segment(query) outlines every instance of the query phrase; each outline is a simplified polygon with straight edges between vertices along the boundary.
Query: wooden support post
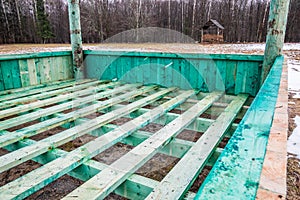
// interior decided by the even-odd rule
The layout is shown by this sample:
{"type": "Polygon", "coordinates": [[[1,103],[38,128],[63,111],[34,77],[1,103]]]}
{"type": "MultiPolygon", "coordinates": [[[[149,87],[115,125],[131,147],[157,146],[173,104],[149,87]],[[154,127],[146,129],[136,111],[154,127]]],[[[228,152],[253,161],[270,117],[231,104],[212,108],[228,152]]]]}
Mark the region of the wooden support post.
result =
{"type": "Polygon", "coordinates": [[[277,56],[282,54],[282,50],[284,42],[286,28],[287,20],[289,5],[290,0],[271,0],[270,7],[270,11],[268,25],[268,31],[264,56],[263,68],[262,72],[261,81],[261,85],[262,85],[268,74],[277,56]]]}
{"type": "Polygon", "coordinates": [[[83,78],[83,60],[82,39],[81,35],[80,14],[80,9],[79,4],[80,0],[68,0],[69,19],[70,29],[71,44],[72,48],[73,62],[74,76],[76,80],[79,79],[83,78]]]}

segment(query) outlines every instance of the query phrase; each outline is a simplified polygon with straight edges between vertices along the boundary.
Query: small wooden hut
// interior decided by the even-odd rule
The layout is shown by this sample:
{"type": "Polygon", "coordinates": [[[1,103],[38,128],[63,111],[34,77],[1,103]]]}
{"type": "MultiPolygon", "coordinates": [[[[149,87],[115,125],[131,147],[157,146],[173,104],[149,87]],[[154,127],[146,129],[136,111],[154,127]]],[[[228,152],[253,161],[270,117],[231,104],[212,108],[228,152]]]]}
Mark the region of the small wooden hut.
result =
{"type": "Polygon", "coordinates": [[[223,32],[224,28],[217,20],[211,19],[208,21],[207,21],[201,29],[201,42],[207,42],[211,43],[218,42],[222,42],[224,41],[223,36],[223,32]]]}

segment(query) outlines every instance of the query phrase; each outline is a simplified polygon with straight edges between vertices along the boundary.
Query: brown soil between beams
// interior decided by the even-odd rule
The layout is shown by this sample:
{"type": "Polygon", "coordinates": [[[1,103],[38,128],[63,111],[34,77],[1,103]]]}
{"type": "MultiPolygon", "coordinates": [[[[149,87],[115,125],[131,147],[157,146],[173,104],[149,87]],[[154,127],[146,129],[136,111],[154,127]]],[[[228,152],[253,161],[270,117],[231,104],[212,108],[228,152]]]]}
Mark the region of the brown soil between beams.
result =
{"type": "MultiPolygon", "coordinates": [[[[300,199],[300,160],[296,158],[290,157],[289,159],[288,157],[287,170],[287,195],[286,199],[289,200],[296,200],[300,199]]],[[[289,120],[288,134],[288,138],[292,133],[293,131],[296,127],[296,123],[295,125],[294,119],[296,115],[300,116],[300,99],[293,99],[293,94],[289,93],[289,102],[288,111],[289,115],[288,122],[289,120]]]]}

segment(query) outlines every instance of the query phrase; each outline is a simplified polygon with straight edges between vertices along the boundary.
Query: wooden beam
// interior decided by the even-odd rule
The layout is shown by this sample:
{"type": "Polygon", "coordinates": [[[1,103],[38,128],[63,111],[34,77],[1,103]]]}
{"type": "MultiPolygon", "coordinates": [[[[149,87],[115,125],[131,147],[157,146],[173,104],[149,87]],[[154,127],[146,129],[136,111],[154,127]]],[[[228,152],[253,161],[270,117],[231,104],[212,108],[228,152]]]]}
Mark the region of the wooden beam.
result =
{"type": "MultiPolygon", "coordinates": [[[[118,103],[125,101],[129,99],[137,96],[143,93],[145,93],[152,89],[156,89],[154,88],[149,88],[133,89],[133,91],[115,97],[83,108],[75,111],[46,120],[40,123],[29,126],[10,133],[10,135],[0,136],[0,147],[3,147],[13,143],[21,140],[24,138],[28,138],[34,135],[36,135],[42,132],[59,126],[77,119],[88,115],[106,108],[118,103]]],[[[120,87],[114,90],[106,91],[95,96],[97,98],[104,98],[115,93],[119,91],[123,91],[127,89],[131,89],[134,87],[128,87],[131,85],[126,85],[127,87],[120,87]]],[[[50,113],[46,108],[40,112],[45,113],[50,113]]],[[[84,105],[89,102],[84,101],[84,105]]],[[[75,106],[78,103],[74,103],[75,106]]]]}
{"type": "MultiPolygon", "coordinates": [[[[82,89],[87,88],[91,86],[98,85],[106,82],[100,81],[94,81],[81,86],[80,86],[75,82],[61,86],[51,90],[43,90],[37,94],[32,95],[28,94],[29,92],[27,91],[22,94],[15,94],[16,98],[15,96],[14,99],[7,101],[6,99],[4,102],[0,102],[0,109],[2,109],[13,106],[19,104],[31,102],[47,98],[50,98],[64,93],[68,93],[73,92],[79,89],[79,88],[82,89]],[[24,97],[19,97],[22,96],[24,97]],[[26,94],[27,92],[27,96],[26,94]]],[[[0,101],[2,101],[1,99],[0,97],[0,101]]]]}
{"type": "MultiPolygon", "coordinates": [[[[0,189],[0,194],[2,191],[6,191],[5,187],[13,187],[17,189],[12,193],[8,192],[3,194],[7,195],[6,198],[19,197],[23,197],[23,198],[37,189],[52,181],[75,168],[116,143],[136,130],[146,125],[155,119],[161,116],[168,111],[172,109],[181,103],[194,94],[194,91],[187,91],[187,92],[165,103],[159,107],[137,118],[132,121],[128,122],[116,129],[88,143],[66,155],[26,175],[21,179],[15,181],[0,189]],[[24,187],[30,183],[32,187],[34,185],[34,190],[30,188],[24,187]],[[23,193],[25,196],[22,196],[23,193]]],[[[167,89],[150,96],[149,100],[160,93],[160,95],[171,89],[167,89]]],[[[91,122],[89,121],[78,126],[82,126],[86,127],[91,122]]],[[[124,109],[120,109],[119,113],[120,112],[124,113],[124,109]]],[[[96,121],[101,124],[100,120],[98,118],[96,121]]],[[[143,99],[139,101],[141,104],[144,100],[143,99]]],[[[116,110],[116,114],[119,118],[118,112],[116,110]]],[[[129,105],[128,110],[131,110],[129,105]]],[[[134,106],[135,102],[131,105],[134,106]]]]}
{"type": "MultiPolygon", "coordinates": [[[[55,98],[47,99],[44,101],[35,102],[22,106],[14,107],[11,109],[5,110],[0,112],[8,115],[12,112],[16,115],[29,110],[33,110],[42,106],[46,103],[48,105],[52,103],[56,103],[56,100],[63,101],[69,101],[67,102],[63,103],[41,110],[39,110],[18,116],[18,117],[11,118],[0,122],[0,130],[4,130],[33,120],[43,117],[49,116],[49,115],[69,109],[75,108],[84,104],[93,102],[95,100],[105,97],[107,97],[116,92],[121,92],[119,88],[113,90],[109,90],[102,92],[96,94],[71,101],[69,99],[78,97],[78,95],[90,94],[94,94],[94,92],[97,92],[118,84],[118,83],[114,82],[109,84],[101,85],[93,89],[88,89],[80,91],[65,95],[61,95],[55,98]]],[[[133,87],[137,85],[128,85],[121,88],[128,89],[128,87],[133,87]]]]}
{"type": "Polygon", "coordinates": [[[60,88],[68,87],[72,85],[85,83],[90,82],[93,80],[87,79],[76,82],[72,79],[72,80],[61,81],[57,82],[52,82],[50,83],[37,85],[19,88],[18,89],[6,90],[0,92],[0,102],[5,101],[31,95],[48,91],[54,90],[60,88]]]}
{"type": "Polygon", "coordinates": [[[84,75],[83,68],[83,58],[82,39],[81,34],[80,13],[80,0],[68,0],[69,23],[70,27],[71,41],[73,60],[73,64],[74,74],[76,80],[81,79],[82,79],[84,75]]]}
{"type": "Polygon", "coordinates": [[[149,196],[145,199],[171,199],[169,200],[177,199],[181,199],[189,189],[192,184],[206,164],[217,146],[224,137],[226,132],[236,117],[239,111],[247,99],[248,95],[239,95],[236,99],[232,101],[228,107],[225,110],[208,129],[200,138],[191,148],[186,154],[175,166],[160,183],[160,184],[156,186],[149,196]]]}
{"type": "Polygon", "coordinates": [[[55,97],[33,102],[29,104],[26,104],[0,111],[0,119],[9,116],[26,112],[27,111],[33,110],[41,107],[50,105],[61,102],[78,97],[85,95],[92,94],[96,91],[97,91],[104,89],[108,85],[110,84],[100,84],[98,87],[94,88],[88,87],[96,84],[92,82],[93,83],[88,83],[80,85],[73,87],[74,89],[73,93],[68,93],[60,95],[55,97]]]}
{"type": "Polygon", "coordinates": [[[74,199],[74,197],[81,199],[90,199],[103,198],[118,187],[124,181],[146,162],[161,148],[168,144],[168,143],[197,117],[213,104],[212,103],[218,100],[222,95],[221,93],[217,93],[213,92],[191,108],[163,128],[159,131],[154,134],[148,139],[109,166],[109,168],[105,169],[86,182],[78,188],[65,197],[64,199],[74,199]]]}
{"type": "Polygon", "coordinates": [[[282,55],[283,46],[284,42],[287,22],[287,18],[289,9],[290,0],[271,0],[270,7],[270,11],[268,23],[268,31],[267,35],[266,46],[264,54],[264,59],[262,72],[261,79],[261,85],[262,85],[268,74],[277,56],[282,55]]]}
{"type": "MultiPolygon", "coordinates": [[[[106,114],[98,117],[78,126],[68,129],[57,134],[42,140],[38,142],[34,145],[30,146],[24,148],[5,155],[0,158],[0,173],[17,165],[21,163],[31,159],[54,148],[64,144],[92,131],[112,121],[133,111],[148,104],[161,98],[168,93],[176,89],[177,88],[168,88],[153,94],[147,97],[130,104],[125,107],[106,114]]],[[[144,88],[152,89],[153,87],[148,86],[144,88]]]]}

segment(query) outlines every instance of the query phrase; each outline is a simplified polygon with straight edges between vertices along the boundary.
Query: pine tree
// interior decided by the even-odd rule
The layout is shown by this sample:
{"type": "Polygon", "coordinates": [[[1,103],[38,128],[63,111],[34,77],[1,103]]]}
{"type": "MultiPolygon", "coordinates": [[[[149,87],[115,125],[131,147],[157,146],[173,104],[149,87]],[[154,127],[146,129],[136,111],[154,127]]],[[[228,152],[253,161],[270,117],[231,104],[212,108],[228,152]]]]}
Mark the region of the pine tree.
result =
{"type": "Polygon", "coordinates": [[[47,15],[45,11],[44,0],[38,0],[36,1],[37,11],[36,9],[37,15],[37,28],[39,37],[41,38],[43,43],[46,43],[47,40],[54,37],[54,35],[51,29],[50,23],[48,19],[47,15]]]}

